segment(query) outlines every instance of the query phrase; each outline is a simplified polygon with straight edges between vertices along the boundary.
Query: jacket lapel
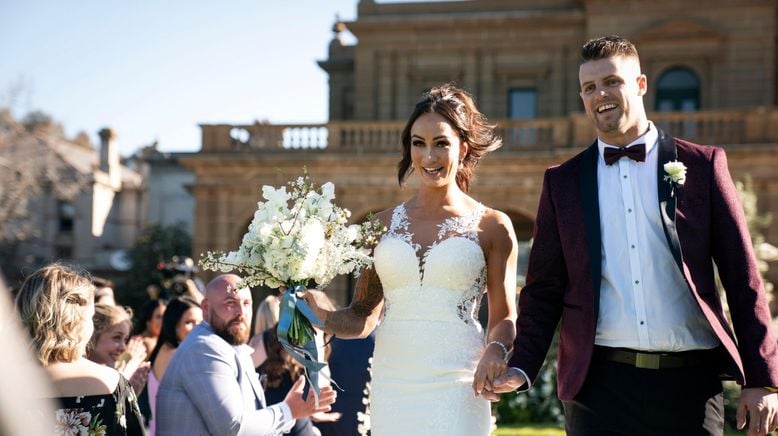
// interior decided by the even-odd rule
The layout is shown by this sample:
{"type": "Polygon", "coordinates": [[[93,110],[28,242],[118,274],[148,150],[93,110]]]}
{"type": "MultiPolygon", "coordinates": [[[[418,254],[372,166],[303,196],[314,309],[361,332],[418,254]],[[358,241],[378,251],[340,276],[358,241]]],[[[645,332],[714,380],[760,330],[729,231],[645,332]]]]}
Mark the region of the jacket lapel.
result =
{"type": "Polygon", "coordinates": [[[254,393],[262,408],[267,407],[263,389],[259,382],[258,375],[253,367],[253,362],[250,355],[253,350],[245,344],[233,347],[237,356],[243,375],[248,381],[254,393]]]}
{"type": "Polygon", "coordinates": [[[676,217],[677,197],[674,193],[672,184],[664,179],[665,175],[664,166],[665,163],[677,160],[677,148],[673,137],[658,129],[658,149],[657,174],[658,194],[659,206],[665,235],[676,263],[680,270],[683,271],[680,241],[677,233],[676,224],[676,217]]]}
{"type": "Polygon", "coordinates": [[[599,313],[599,298],[601,279],[602,253],[598,191],[597,176],[597,167],[599,155],[597,140],[586,151],[582,160],[580,175],[580,190],[586,236],[592,281],[595,313],[599,313]]]}

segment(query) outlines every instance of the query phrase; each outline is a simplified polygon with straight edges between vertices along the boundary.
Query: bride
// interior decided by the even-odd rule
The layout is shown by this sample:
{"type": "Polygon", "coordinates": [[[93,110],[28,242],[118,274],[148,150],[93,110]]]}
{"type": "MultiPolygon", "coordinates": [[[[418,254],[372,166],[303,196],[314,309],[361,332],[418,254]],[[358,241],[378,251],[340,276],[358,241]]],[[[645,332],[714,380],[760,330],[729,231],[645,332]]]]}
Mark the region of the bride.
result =
{"type": "Polygon", "coordinates": [[[510,219],[503,213],[486,207],[468,195],[472,173],[482,155],[499,147],[501,142],[467,93],[451,85],[442,85],[427,92],[417,104],[402,133],[402,158],[398,165],[398,178],[401,186],[414,171],[420,175],[420,187],[413,197],[391,209],[376,215],[388,229],[374,251],[374,269],[368,269],[361,274],[354,299],[349,307],[335,311],[324,310],[323,295],[314,290],[301,293],[325,326],[325,331],[342,338],[364,337],[371,333],[383,311],[383,319],[377,329],[372,373],[370,406],[372,435],[489,435],[491,426],[490,403],[480,395],[484,389],[491,390],[491,382],[503,372],[514,339],[516,314],[515,299],[517,244],[510,219]],[[489,307],[488,335],[484,335],[477,319],[478,307],[485,290],[489,307]]]}

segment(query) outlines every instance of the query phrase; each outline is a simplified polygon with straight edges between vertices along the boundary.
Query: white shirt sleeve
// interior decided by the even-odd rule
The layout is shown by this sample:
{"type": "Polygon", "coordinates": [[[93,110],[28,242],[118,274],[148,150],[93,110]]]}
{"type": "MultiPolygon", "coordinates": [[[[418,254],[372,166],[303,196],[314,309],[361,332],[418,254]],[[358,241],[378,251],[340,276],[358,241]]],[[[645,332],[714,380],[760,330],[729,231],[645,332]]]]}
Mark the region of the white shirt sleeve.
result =
{"type": "Polygon", "coordinates": [[[294,426],[296,421],[293,417],[290,407],[284,402],[282,402],[277,404],[282,413],[281,424],[282,422],[281,430],[283,433],[287,433],[292,430],[294,426]]]}
{"type": "Polygon", "coordinates": [[[528,391],[531,388],[532,384],[531,380],[529,379],[527,375],[522,369],[516,367],[512,367],[510,368],[518,372],[522,375],[523,375],[526,381],[527,382],[516,390],[517,393],[524,392],[528,391]]]}

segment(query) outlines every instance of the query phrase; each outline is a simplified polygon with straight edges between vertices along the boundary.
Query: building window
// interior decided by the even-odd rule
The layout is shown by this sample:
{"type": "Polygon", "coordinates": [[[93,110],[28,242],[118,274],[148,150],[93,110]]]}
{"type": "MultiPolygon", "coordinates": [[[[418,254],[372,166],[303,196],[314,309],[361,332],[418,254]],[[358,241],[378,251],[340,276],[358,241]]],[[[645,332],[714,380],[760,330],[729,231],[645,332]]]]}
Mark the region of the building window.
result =
{"type": "Polygon", "coordinates": [[[700,82],[697,76],[692,70],[682,67],[677,67],[666,71],[658,78],[656,89],[657,89],[655,110],[659,112],[685,111],[694,111],[700,109],[700,82]]]}
{"type": "Polygon", "coordinates": [[[508,119],[533,119],[537,117],[537,90],[533,88],[511,88],[508,92],[508,119]]]}
{"type": "Polygon", "coordinates": [[[65,201],[60,201],[58,205],[58,210],[59,232],[73,232],[74,222],[76,211],[74,206],[72,203],[65,201]]]}

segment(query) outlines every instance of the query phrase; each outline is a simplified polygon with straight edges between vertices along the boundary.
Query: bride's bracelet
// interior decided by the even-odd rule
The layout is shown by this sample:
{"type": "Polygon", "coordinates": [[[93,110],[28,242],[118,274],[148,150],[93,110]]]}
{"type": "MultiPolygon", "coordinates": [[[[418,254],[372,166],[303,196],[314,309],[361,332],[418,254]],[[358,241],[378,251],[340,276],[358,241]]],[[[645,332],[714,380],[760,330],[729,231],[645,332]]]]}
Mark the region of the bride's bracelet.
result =
{"type": "Polygon", "coordinates": [[[509,352],[507,348],[502,342],[498,341],[492,341],[486,344],[487,349],[489,346],[494,344],[496,345],[502,350],[503,354],[503,359],[506,363],[507,362],[509,357],[509,352]]]}

